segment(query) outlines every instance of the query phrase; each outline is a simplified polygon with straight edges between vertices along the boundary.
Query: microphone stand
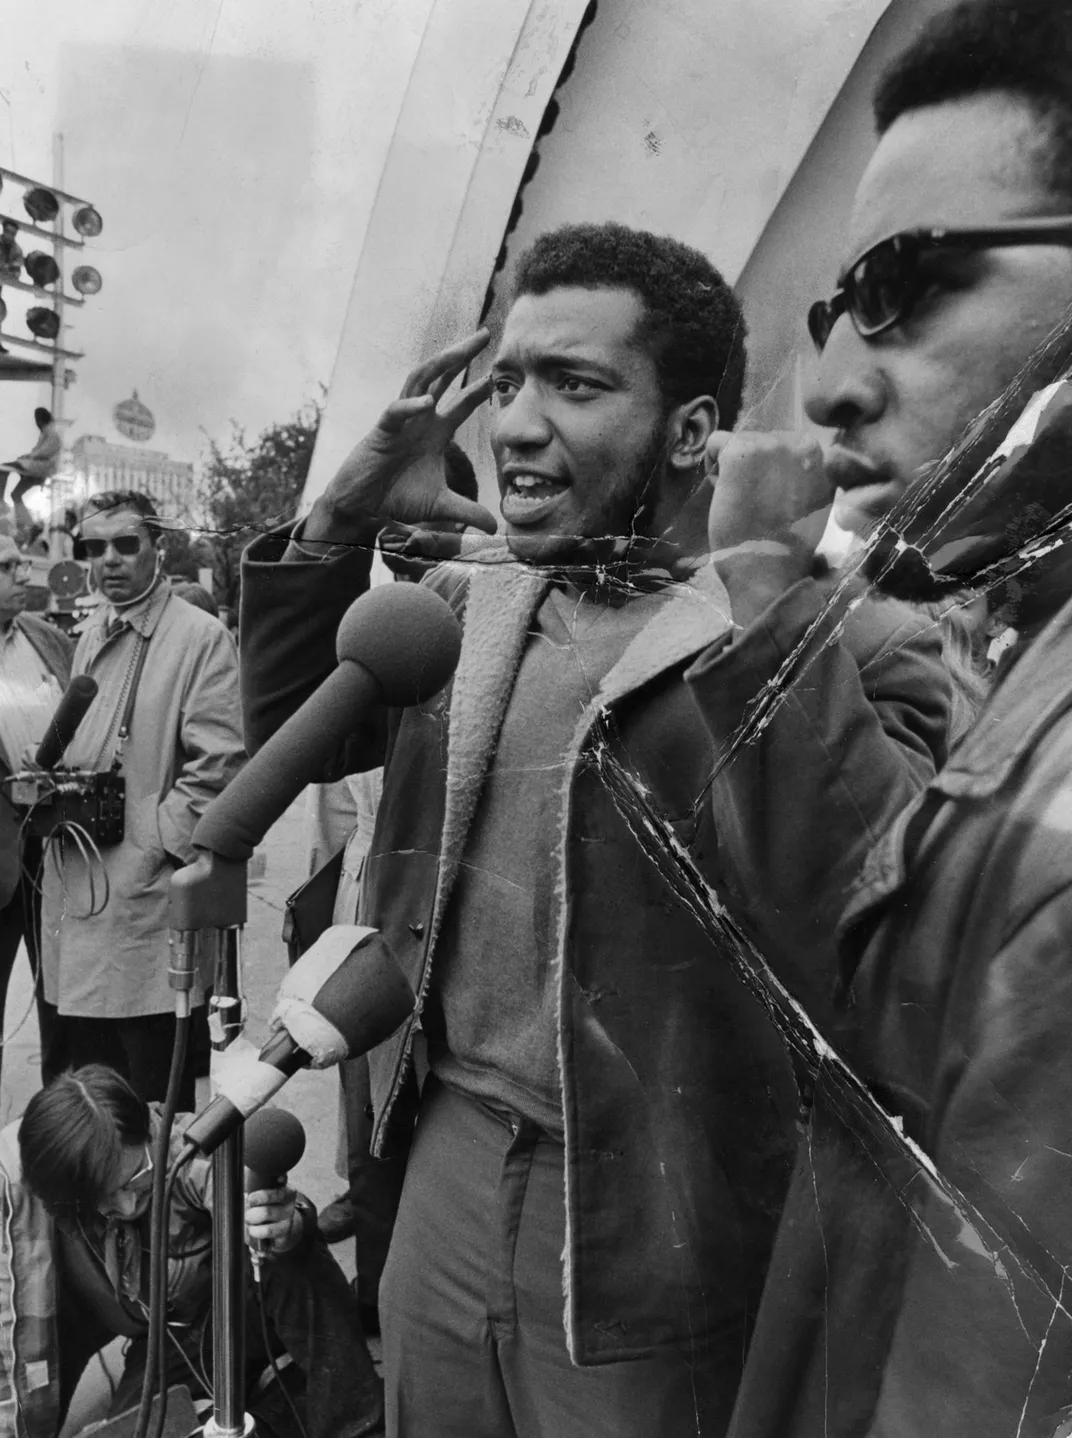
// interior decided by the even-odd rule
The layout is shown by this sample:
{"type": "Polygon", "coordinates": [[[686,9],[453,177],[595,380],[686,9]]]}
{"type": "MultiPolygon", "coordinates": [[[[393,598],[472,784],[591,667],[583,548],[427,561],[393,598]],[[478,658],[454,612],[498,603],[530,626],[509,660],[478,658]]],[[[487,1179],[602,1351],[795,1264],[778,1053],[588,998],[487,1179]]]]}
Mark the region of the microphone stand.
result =
{"type": "MultiPolygon", "coordinates": [[[[254,1432],[253,1418],[245,1411],[245,1332],[243,1131],[240,1126],[212,1155],[213,1199],[212,1225],[213,1361],[213,1411],[203,1430],[205,1438],[251,1438],[254,1432]]],[[[184,931],[213,932],[215,945],[214,989],[208,1010],[213,1054],[225,1051],[241,1034],[245,1017],[241,985],[241,932],[247,917],[247,864],[201,850],[196,860],[172,876],[169,899],[172,927],[184,931]]]]}

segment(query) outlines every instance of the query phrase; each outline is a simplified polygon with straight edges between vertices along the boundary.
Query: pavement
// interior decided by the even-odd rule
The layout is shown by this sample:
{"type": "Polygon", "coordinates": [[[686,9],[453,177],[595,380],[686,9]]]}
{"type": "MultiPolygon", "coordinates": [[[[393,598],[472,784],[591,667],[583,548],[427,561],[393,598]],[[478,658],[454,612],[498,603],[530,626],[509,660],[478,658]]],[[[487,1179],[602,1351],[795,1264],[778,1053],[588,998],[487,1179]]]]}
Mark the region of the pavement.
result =
{"type": "MultiPolygon", "coordinates": [[[[242,976],[247,1005],[246,1039],[259,1047],[266,1036],[276,991],[288,967],[281,933],[286,897],[307,878],[307,844],[304,799],[299,799],[271,830],[250,867],[248,919],[242,938],[242,976]]],[[[272,1102],[295,1113],[305,1128],[308,1147],[300,1164],[291,1174],[291,1181],[322,1208],[345,1186],[335,1172],[338,1080],[335,1070],[295,1074],[272,1102]]],[[[40,1084],[39,1043],[30,970],[23,949],[18,957],[8,992],[4,1025],[3,1067],[0,1082],[0,1120],[4,1125],[20,1115],[40,1084]]],[[[107,1400],[108,1388],[98,1363],[90,1365],[63,1432],[73,1435],[100,1412],[101,1404],[107,1400]]],[[[353,1242],[347,1241],[332,1250],[348,1277],[354,1276],[353,1242]]],[[[117,1344],[105,1351],[107,1365],[113,1377],[122,1363],[117,1344]]],[[[209,1099],[209,1080],[200,1080],[198,1087],[198,1108],[209,1099]]]]}

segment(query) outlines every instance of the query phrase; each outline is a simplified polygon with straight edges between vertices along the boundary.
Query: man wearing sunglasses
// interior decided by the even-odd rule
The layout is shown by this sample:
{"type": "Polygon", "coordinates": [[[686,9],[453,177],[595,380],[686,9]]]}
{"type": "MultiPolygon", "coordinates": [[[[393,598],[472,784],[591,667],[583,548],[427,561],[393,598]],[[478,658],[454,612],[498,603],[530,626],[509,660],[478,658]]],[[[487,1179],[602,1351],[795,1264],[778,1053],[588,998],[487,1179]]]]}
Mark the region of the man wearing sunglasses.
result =
{"type": "MultiPolygon", "coordinates": [[[[105,1066],[91,1065],[62,1075],[32,1097],[22,1118],[0,1132],[0,1203],[5,1218],[0,1233],[0,1389],[4,1397],[3,1431],[31,1438],[57,1438],[79,1379],[93,1355],[119,1335],[128,1339],[123,1371],[110,1403],[112,1417],[137,1405],[146,1363],[151,1195],[160,1109],[141,1100],[121,1076],[105,1066]]],[[[294,1433],[273,1423],[283,1405],[277,1389],[257,1387],[268,1360],[258,1308],[263,1305],[272,1354],[288,1353],[308,1383],[301,1399],[307,1438],[352,1438],[382,1432],[382,1386],[364,1346],[355,1298],[341,1270],[317,1235],[315,1208],[300,1194],[287,1186],[257,1189],[246,1196],[246,1235],[263,1253],[256,1287],[247,1268],[245,1375],[250,1410],[269,1433],[294,1433]]],[[[181,1169],[174,1186],[167,1230],[167,1359],[169,1383],[184,1383],[198,1400],[211,1390],[212,1161],[195,1157],[181,1169]]],[[[179,1114],[172,1133],[169,1157],[177,1159],[191,1114],[179,1114]]]]}
{"type": "MultiPolygon", "coordinates": [[[[97,680],[98,692],[64,756],[64,765],[94,772],[115,771],[125,781],[123,838],[117,843],[100,843],[70,830],[51,840],[44,871],[42,966],[45,1002],[54,1018],[55,1039],[48,1072],[92,1062],[107,1063],[126,1076],[143,1099],[162,1100],[166,1090],[174,1025],[174,998],[168,983],[168,891],[172,872],[191,858],[190,836],[201,812],[238,771],[244,756],[240,725],[237,654],[231,636],[217,618],[176,598],[163,568],[163,531],[150,498],[136,491],[106,491],[90,497],[75,546],[102,601],[83,627],[72,668],[97,680]]],[[[193,1058],[188,1059],[180,1105],[193,1109],[193,1058]]],[[[200,976],[194,1004],[204,1002],[200,976]]]]}
{"type": "MultiPolygon", "coordinates": [[[[807,405],[811,419],[835,431],[825,455],[810,437],[725,435],[713,439],[712,547],[741,628],[734,642],[694,673],[694,691],[718,743],[730,746],[759,685],[798,675],[772,722],[718,775],[712,797],[739,821],[722,829],[723,859],[741,887],[760,882],[753,930],[792,989],[808,988],[784,963],[766,918],[840,934],[835,965],[812,981],[812,1013],[864,1083],[858,1090],[828,1056],[803,1086],[812,1116],[770,1268],[732,1430],[736,1438],[979,1438],[1068,1433],[1072,1214],[1067,1189],[1072,1137],[1072,989],[1067,947],[1072,927],[1072,555],[1058,522],[1072,495],[1066,400],[1051,400],[1048,431],[1030,448],[1022,426],[1007,448],[1012,458],[962,509],[963,467],[932,488],[928,472],[1013,382],[1072,304],[1072,7],[1064,0],[980,0],[941,13],[891,66],[875,93],[878,145],[858,188],[837,293],[808,317],[819,353],[807,405]],[[1007,591],[1029,644],[935,781],[900,815],[866,786],[890,743],[859,691],[810,561],[831,500],[839,520],[863,534],[895,506],[869,570],[885,588],[922,597],[996,573],[1040,530],[1054,531],[1037,564],[1017,563],[1007,591]]],[[[1041,369],[1028,392],[1054,377],[1041,369]]]]}
{"type": "MultiPolygon", "coordinates": [[[[0,780],[18,768],[41,740],[70,675],[73,646],[63,633],[38,615],[26,612],[30,565],[9,536],[0,535],[0,780]]],[[[0,788],[0,1021],[2,1025],[7,986],[21,942],[25,940],[33,972],[39,966],[41,841],[25,834],[21,814],[15,811],[0,788]]],[[[42,1052],[48,1049],[47,1016],[39,1004],[42,1021],[42,1052]]]]}

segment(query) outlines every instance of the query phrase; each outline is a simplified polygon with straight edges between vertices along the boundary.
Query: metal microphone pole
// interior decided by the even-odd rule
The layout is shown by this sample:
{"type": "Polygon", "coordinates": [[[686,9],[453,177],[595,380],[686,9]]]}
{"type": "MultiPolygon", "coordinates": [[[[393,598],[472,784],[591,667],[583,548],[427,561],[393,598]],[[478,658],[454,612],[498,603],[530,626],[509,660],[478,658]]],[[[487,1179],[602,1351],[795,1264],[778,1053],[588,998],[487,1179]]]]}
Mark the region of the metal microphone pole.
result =
{"type": "MultiPolygon", "coordinates": [[[[240,1126],[212,1155],[213,1195],[213,1413],[203,1429],[206,1438],[250,1438],[254,1430],[253,1418],[245,1412],[245,1376],[244,1188],[243,1131],[240,1126]]],[[[213,933],[215,946],[214,990],[208,1009],[213,1054],[225,1051],[242,1032],[244,1017],[241,984],[241,931],[247,916],[247,865],[203,850],[195,861],[172,877],[170,899],[172,928],[213,933]]]]}

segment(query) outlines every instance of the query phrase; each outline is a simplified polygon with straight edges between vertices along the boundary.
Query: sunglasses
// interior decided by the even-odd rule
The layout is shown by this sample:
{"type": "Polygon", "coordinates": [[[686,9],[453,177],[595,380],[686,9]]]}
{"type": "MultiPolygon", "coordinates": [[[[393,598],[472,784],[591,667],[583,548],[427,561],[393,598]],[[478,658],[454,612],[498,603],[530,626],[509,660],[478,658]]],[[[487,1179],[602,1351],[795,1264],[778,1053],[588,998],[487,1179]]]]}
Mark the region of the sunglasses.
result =
{"type": "Polygon", "coordinates": [[[807,313],[808,330],[817,350],[821,353],[838,318],[847,313],[861,338],[870,339],[905,321],[933,279],[921,271],[920,260],[927,253],[945,250],[971,250],[1035,244],[1072,244],[1072,215],[1002,222],[986,227],[955,229],[941,227],[904,231],[878,242],[844,270],[832,299],[814,302],[807,313]]]}
{"type": "Polygon", "coordinates": [[[110,544],[119,556],[131,557],[137,554],[143,546],[142,536],[136,535],[117,535],[108,540],[96,538],[79,538],[74,541],[73,553],[76,560],[94,560],[103,558],[110,544]]]}
{"type": "Polygon", "coordinates": [[[32,567],[28,560],[19,559],[0,560],[0,572],[10,577],[23,579],[29,576],[32,567]]]}

